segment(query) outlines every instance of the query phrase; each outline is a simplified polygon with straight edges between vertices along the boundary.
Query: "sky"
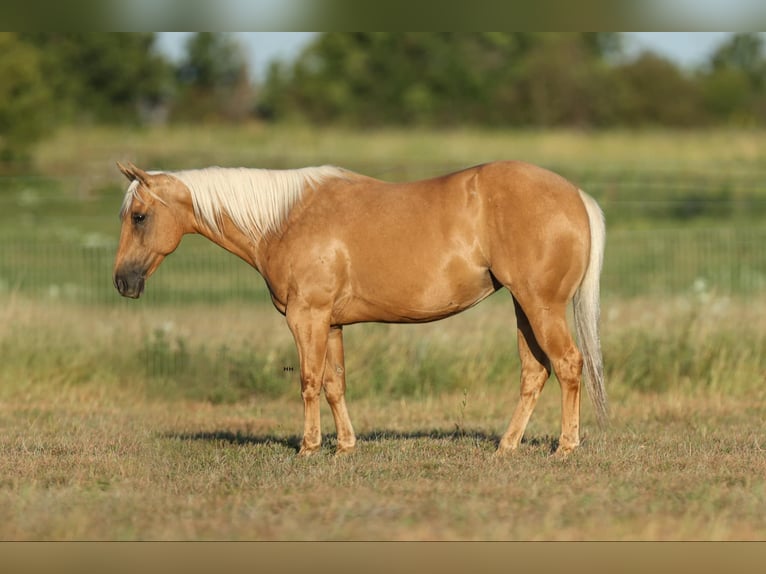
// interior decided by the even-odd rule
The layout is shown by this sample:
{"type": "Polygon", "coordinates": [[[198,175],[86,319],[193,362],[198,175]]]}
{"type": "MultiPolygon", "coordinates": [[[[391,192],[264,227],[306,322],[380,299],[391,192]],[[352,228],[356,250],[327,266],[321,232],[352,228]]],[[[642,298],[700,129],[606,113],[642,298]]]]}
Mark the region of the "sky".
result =
{"type": "Polygon", "coordinates": [[[648,49],[665,56],[685,67],[695,67],[705,62],[714,50],[733,33],[729,32],[627,32],[625,42],[628,54],[636,53],[648,49]]]}
{"type": "MultiPolygon", "coordinates": [[[[271,61],[276,59],[288,61],[297,57],[300,52],[318,33],[314,32],[231,32],[245,48],[253,77],[259,81],[264,79],[271,61]]],[[[176,60],[184,54],[184,43],[190,32],[160,32],[158,42],[159,48],[171,58],[176,60]]]]}
{"type": "MultiPolygon", "coordinates": [[[[651,50],[672,60],[684,67],[695,67],[705,62],[714,49],[733,32],[625,32],[625,49],[628,57],[644,50],[651,50]]],[[[289,61],[297,56],[300,52],[318,33],[314,32],[233,32],[245,49],[254,79],[259,82],[264,79],[270,62],[275,59],[289,61]]],[[[184,42],[189,32],[161,32],[159,36],[158,47],[172,59],[179,59],[184,51],[184,42]]]]}

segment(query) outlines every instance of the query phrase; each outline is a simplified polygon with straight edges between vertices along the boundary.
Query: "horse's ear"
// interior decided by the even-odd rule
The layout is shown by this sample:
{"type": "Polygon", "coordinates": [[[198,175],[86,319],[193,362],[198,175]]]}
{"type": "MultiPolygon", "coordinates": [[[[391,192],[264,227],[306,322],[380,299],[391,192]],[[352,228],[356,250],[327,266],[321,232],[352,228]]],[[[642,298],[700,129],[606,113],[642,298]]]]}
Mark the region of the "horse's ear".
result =
{"type": "Polygon", "coordinates": [[[126,178],[130,181],[139,181],[145,185],[148,185],[149,174],[139,168],[132,163],[128,162],[127,166],[117,161],[117,167],[126,178]]]}

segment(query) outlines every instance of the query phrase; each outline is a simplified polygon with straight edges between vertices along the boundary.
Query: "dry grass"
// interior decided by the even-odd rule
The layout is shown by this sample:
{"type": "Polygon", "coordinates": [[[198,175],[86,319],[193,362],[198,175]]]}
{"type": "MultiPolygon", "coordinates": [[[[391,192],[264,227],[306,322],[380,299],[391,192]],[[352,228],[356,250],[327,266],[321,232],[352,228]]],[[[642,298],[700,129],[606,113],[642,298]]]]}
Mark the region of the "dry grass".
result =
{"type": "MultiPolygon", "coordinates": [[[[188,309],[85,309],[6,299],[0,307],[0,349],[5,359],[0,386],[0,540],[203,539],[312,540],[322,539],[617,540],[763,539],[766,535],[766,369],[754,348],[763,348],[764,306],[757,302],[676,300],[665,303],[605,301],[603,331],[614,422],[606,432],[596,428],[589,405],[583,403],[584,441],[581,449],[565,461],[550,457],[558,431],[559,391],[554,380],[546,387],[519,453],[503,461],[491,456],[517,399],[517,374],[495,373],[491,367],[500,357],[514,355],[507,301],[490,301],[450,321],[415,327],[359,326],[347,329],[351,416],[361,440],[357,453],[340,459],[333,456],[334,437],[329,410],[323,406],[326,447],[312,459],[295,457],[302,410],[296,381],[286,376],[282,396],[253,391],[218,404],[191,398],[177,383],[161,393],[131,350],[156,328],[170,322],[192,351],[213,338],[234,345],[245,336],[252,341],[253,355],[291,343],[281,317],[271,310],[226,308],[189,313],[188,309]],[[408,363],[396,355],[416,346],[453,349],[453,362],[424,370],[480,377],[446,389],[403,389],[394,374],[408,363]],[[667,385],[637,385],[639,367],[652,357],[630,355],[678,338],[679,329],[687,333],[690,356],[696,356],[721,333],[730,335],[730,345],[711,355],[709,364],[722,373],[696,382],[680,346],[676,358],[660,354],[653,378],[677,377],[667,385]],[[365,368],[377,354],[389,361],[389,380],[377,387],[366,378],[384,375],[365,368]],[[646,341],[631,338],[631,333],[644,333],[646,341]]],[[[439,352],[422,356],[423,361],[449,360],[439,352]]]]}
{"type": "Polygon", "coordinates": [[[684,132],[662,130],[587,132],[572,130],[543,131],[523,130],[486,130],[460,129],[442,130],[381,129],[371,131],[251,124],[240,126],[177,126],[146,129],[114,128],[65,129],[39,146],[34,155],[35,164],[43,173],[54,176],[73,176],[86,179],[85,185],[118,179],[113,161],[126,159],[151,168],[174,169],[220,164],[260,167],[297,167],[322,163],[333,163],[360,170],[385,179],[390,176],[412,178],[436,175],[442,171],[497,159],[518,159],[548,165],[601,170],[612,167],[660,170],[706,169],[716,176],[730,168],[761,170],[766,148],[766,132],[755,130],[691,130],[684,132]]]}
{"type": "MultiPolygon", "coordinates": [[[[352,406],[362,440],[357,453],[338,460],[328,449],[308,460],[295,457],[297,438],[283,423],[297,420],[300,408],[280,400],[227,406],[182,402],[158,404],[104,402],[69,392],[45,402],[3,405],[0,511],[5,518],[0,533],[2,539],[278,539],[394,539],[547,540],[578,539],[762,539],[766,533],[766,466],[762,410],[748,401],[712,395],[695,400],[675,395],[646,397],[616,409],[616,425],[606,434],[590,429],[583,447],[566,461],[550,458],[553,439],[541,429],[553,430],[553,415],[531,427],[526,443],[515,457],[498,461],[491,456],[505,417],[474,405],[465,416],[471,427],[463,434],[451,432],[449,414],[459,406],[458,395],[406,402],[358,401],[352,406]],[[480,430],[472,431],[474,421],[481,421],[480,430]]],[[[494,393],[480,398],[484,406],[508,402],[507,395],[494,393]]],[[[546,413],[556,405],[545,400],[546,413]]]]}

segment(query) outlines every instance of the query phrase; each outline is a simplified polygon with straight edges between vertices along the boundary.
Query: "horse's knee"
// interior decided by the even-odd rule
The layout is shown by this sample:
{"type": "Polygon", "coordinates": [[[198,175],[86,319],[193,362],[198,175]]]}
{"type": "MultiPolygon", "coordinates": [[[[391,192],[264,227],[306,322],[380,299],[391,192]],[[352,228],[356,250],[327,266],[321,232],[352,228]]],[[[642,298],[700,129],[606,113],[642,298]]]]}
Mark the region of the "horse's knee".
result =
{"type": "Polygon", "coordinates": [[[320,395],[322,386],[321,379],[312,375],[307,375],[301,378],[301,394],[304,400],[314,400],[320,395]]]}
{"type": "Polygon", "coordinates": [[[345,391],[340,385],[334,386],[336,385],[327,386],[326,384],[325,389],[325,397],[328,403],[335,404],[339,402],[344,399],[345,391]]]}
{"type": "Polygon", "coordinates": [[[550,374],[549,369],[542,365],[536,364],[535,366],[523,365],[521,373],[521,397],[524,399],[531,399],[536,400],[539,396],[550,374]]]}
{"type": "Polygon", "coordinates": [[[531,381],[538,382],[547,380],[550,374],[550,365],[540,363],[536,361],[525,361],[522,363],[521,376],[523,381],[531,381]]]}
{"type": "MultiPolygon", "coordinates": [[[[343,368],[339,366],[334,368],[333,373],[325,373],[325,379],[323,384],[326,401],[331,404],[334,404],[344,399],[346,389],[343,368]]],[[[329,365],[327,368],[331,368],[329,365]]]]}
{"type": "Polygon", "coordinates": [[[580,387],[580,381],[584,363],[582,353],[573,345],[570,349],[555,361],[554,366],[555,371],[561,385],[565,385],[576,390],[580,387]]]}

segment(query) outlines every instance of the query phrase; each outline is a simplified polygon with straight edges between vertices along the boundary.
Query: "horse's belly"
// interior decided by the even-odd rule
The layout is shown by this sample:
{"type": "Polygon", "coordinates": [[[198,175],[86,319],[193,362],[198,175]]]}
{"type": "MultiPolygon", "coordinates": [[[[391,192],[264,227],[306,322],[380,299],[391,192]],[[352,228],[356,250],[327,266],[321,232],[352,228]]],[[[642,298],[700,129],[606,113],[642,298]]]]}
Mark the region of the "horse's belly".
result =
{"type": "Polygon", "coordinates": [[[463,277],[457,281],[412,281],[408,282],[400,277],[398,282],[390,287],[372,286],[366,289],[359,285],[347,299],[338,306],[338,322],[362,322],[371,321],[394,322],[426,322],[441,319],[458,313],[474,305],[493,293],[496,289],[489,272],[486,271],[463,277]]]}

